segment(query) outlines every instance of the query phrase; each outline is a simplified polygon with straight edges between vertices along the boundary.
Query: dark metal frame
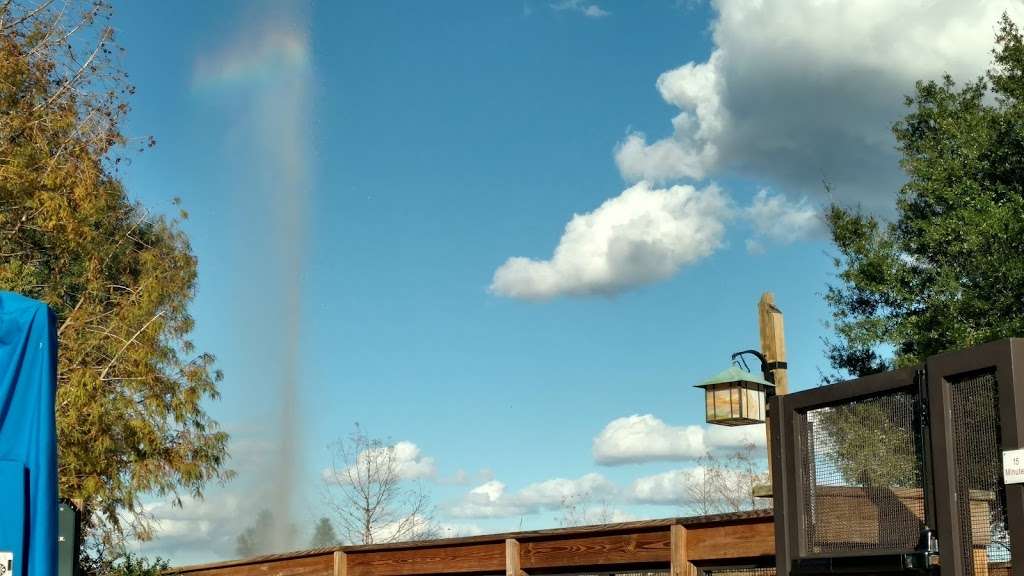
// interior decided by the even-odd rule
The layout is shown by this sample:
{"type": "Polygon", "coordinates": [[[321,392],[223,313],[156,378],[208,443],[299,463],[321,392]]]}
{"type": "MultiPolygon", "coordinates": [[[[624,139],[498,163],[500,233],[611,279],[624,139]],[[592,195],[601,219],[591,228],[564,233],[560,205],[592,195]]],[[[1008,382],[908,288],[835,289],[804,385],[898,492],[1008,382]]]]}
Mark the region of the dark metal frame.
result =
{"type": "MultiPolygon", "coordinates": [[[[941,572],[959,576],[967,573],[960,554],[961,528],[957,520],[956,465],[952,431],[950,382],[965,374],[994,370],[998,388],[1002,450],[1024,448],[1024,339],[1009,339],[930,357],[924,364],[787,395],[773,397],[770,402],[772,466],[778,575],[850,572],[885,574],[928,569],[926,550],[883,550],[869,554],[852,552],[843,556],[808,554],[805,529],[803,477],[799,457],[802,452],[801,416],[810,410],[901,391],[918,392],[923,402],[918,411],[923,432],[925,523],[937,532],[941,572]]],[[[1024,484],[1006,486],[1006,502],[1011,548],[1024,556],[1024,484]]],[[[1024,576],[1024,559],[1012,565],[1012,576],[1024,576]]]]}
{"type": "MultiPolygon", "coordinates": [[[[942,354],[927,359],[927,380],[929,395],[929,412],[932,425],[931,439],[936,507],[936,525],[943,569],[953,574],[966,574],[959,552],[962,538],[957,517],[958,509],[955,490],[957,473],[953,444],[950,406],[951,382],[960,376],[974,372],[994,370],[998,389],[1002,450],[1024,448],[1024,339],[1010,339],[981,345],[967,350],[942,354]]],[[[1012,549],[1019,554],[1024,553],[1024,485],[1016,484],[1006,486],[1007,519],[1012,549]]],[[[1024,576],[1024,559],[1013,562],[1011,575],[1024,576]]]]}

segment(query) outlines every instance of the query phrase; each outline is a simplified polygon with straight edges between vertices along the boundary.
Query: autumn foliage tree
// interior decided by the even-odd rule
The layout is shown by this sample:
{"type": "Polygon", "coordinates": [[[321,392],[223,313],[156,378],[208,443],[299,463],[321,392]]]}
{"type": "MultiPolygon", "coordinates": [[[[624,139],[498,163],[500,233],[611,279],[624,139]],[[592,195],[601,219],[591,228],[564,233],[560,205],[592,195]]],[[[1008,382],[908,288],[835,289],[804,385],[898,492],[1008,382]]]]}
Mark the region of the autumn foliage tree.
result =
{"type": "Polygon", "coordinates": [[[133,91],[117,62],[121,55],[108,22],[110,9],[102,0],[61,2],[5,0],[0,3],[0,287],[47,302],[57,315],[59,346],[57,413],[60,494],[84,502],[89,540],[107,550],[127,536],[145,539],[151,535],[151,523],[142,504],[144,494],[177,499],[182,495],[201,496],[209,481],[226,479],[227,436],[205,412],[201,403],[218,395],[214,356],[196,349],[190,338],[194,323],[188,309],[196,290],[196,259],[176,219],[153,214],[128,198],[119,174],[127,152],[153,143],[129,140],[119,129],[133,91]]]}

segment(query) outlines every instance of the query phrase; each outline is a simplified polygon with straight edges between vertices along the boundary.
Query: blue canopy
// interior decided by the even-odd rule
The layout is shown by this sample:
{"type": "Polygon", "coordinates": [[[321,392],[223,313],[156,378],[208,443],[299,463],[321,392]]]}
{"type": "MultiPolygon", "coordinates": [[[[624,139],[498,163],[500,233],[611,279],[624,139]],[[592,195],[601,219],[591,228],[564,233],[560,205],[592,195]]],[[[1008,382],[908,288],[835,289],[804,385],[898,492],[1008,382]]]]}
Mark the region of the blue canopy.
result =
{"type": "Polygon", "coordinates": [[[0,511],[0,552],[14,552],[13,576],[54,576],[56,572],[57,532],[57,488],[55,414],[56,364],[57,343],[54,316],[45,304],[13,293],[0,291],[0,511]]]}

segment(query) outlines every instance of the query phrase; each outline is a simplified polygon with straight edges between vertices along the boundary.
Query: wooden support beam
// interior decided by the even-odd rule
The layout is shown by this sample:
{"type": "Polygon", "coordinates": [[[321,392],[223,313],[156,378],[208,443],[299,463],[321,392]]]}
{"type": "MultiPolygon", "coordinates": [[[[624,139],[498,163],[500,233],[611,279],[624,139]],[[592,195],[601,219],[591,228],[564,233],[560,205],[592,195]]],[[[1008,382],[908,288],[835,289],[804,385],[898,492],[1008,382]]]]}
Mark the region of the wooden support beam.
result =
{"type": "Polygon", "coordinates": [[[333,557],[333,576],[347,576],[347,554],[343,551],[339,550],[334,552],[333,557]]]}
{"type": "Polygon", "coordinates": [[[673,524],[670,528],[670,535],[671,549],[670,570],[671,576],[696,576],[697,572],[696,568],[689,560],[687,548],[687,530],[683,525],[673,524]]]}
{"type": "Polygon", "coordinates": [[[505,547],[506,553],[505,558],[506,572],[506,576],[524,576],[527,574],[522,570],[520,548],[519,542],[515,539],[510,538],[505,540],[505,547]]]}
{"type": "MultiPolygon", "coordinates": [[[[768,363],[779,362],[786,362],[786,352],[782,311],[776,305],[773,293],[765,292],[760,299],[758,307],[759,313],[759,327],[761,347],[761,351],[768,363]]],[[[788,394],[788,373],[786,368],[776,368],[771,371],[775,378],[776,394],[788,394]]]]}

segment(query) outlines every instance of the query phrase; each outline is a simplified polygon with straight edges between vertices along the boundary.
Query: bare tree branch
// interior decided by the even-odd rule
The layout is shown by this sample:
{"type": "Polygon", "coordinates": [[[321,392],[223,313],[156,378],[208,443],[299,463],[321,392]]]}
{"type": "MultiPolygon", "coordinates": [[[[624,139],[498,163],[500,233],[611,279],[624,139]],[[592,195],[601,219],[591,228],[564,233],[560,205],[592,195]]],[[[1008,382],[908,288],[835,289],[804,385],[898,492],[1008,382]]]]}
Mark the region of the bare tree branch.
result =
{"type": "Polygon", "coordinates": [[[324,499],[326,507],[333,512],[345,542],[363,544],[404,541],[427,538],[438,534],[433,518],[433,510],[428,496],[420,484],[412,484],[401,475],[400,465],[394,445],[368,436],[357,423],[353,433],[332,445],[332,462],[329,477],[325,479],[324,499]]]}

